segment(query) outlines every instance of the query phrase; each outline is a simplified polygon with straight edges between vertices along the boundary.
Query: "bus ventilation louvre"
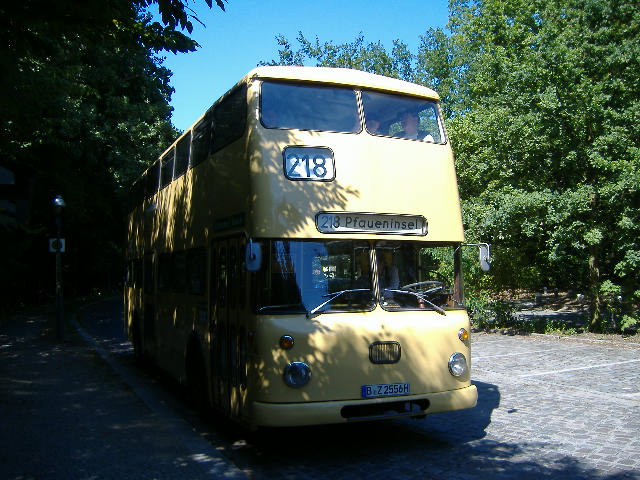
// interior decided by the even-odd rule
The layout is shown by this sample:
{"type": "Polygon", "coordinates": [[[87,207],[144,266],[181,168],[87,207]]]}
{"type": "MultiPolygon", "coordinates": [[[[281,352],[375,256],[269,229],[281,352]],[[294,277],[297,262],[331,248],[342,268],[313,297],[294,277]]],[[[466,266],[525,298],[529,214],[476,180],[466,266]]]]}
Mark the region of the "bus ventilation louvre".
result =
{"type": "Polygon", "coordinates": [[[372,363],[377,364],[391,364],[396,363],[400,360],[401,354],[401,346],[397,341],[385,342],[376,341],[369,346],[369,358],[372,363]]]}

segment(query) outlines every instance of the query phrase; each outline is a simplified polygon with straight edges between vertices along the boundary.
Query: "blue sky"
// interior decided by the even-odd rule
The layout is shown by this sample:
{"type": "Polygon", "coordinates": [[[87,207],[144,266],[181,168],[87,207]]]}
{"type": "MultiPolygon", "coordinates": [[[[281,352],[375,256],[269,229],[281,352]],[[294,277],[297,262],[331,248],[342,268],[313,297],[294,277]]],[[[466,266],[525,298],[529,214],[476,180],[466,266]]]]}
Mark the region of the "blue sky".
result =
{"type": "Polygon", "coordinates": [[[191,36],[202,46],[195,52],[175,55],[170,53],[165,54],[164,65],[173,72],[171,84],[175,89],[171,103],[174,108],[172,122],[180,130],[186,129],[218,98],[261,61],[269,61],[278,57],[276,35],[283,34],[297,48],[296,38],[301,30],[307,39],[340,43],[351,42],[362,32],[367,43],[380,41],[389,49],[396,38],[406,43],[412,52],[416,52],[420,42],[420,36],[430,27],[444,27],[448,19],[448,0],[322,0],[318,1],[264,0],[228,0],[225,13],[215,6],[210,11],[203,0],[195,0],[189,3],[206,28],[194,21],[194,30],[191,36]]]}

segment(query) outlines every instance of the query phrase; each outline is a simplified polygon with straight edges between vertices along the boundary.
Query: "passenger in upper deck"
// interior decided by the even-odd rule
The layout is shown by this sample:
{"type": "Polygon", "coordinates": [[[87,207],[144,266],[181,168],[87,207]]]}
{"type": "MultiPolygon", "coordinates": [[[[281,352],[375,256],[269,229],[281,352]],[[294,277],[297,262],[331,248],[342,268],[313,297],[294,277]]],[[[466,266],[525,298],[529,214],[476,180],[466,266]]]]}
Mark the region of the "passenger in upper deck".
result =
{"type": "Polygon", "coordinates": [[[374,135],[376,134],[380,134],[381,132],[381,124],[380,120],[373,118],[371,119],[367,119],[366,124],[366,128],[369,133],[374,135]]]}
{"type": "Polygon", "coordinates": [[[419,117],[416,111],[410,110],[403,113],[400,118],[403,130],[398,132],[397,136],[403,138],[416,139],[430,142],[434,141],[433,137],[427,132],[419,129],[419,117]]]}

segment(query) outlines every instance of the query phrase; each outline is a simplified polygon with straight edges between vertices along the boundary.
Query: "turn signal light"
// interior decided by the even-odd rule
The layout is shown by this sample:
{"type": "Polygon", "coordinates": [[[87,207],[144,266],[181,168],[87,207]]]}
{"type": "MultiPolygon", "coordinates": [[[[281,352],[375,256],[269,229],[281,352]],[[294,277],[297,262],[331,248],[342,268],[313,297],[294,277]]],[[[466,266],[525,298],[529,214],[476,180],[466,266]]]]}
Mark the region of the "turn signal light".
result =
{"type": "Polygon", "coordinates": [[[294,340],[292,336],[288,335],[284,335],[280,337],[279,341],[279,345],[282,349],[287,350],[291,349],[294,345],[294,340]]]}
{"type": "Polygon", "coordinates": [[[458,333],[458,335],[459,339],[463,342],[465,342],[469,340],[469,333],[465,328],[461,328],[458,333]]]}

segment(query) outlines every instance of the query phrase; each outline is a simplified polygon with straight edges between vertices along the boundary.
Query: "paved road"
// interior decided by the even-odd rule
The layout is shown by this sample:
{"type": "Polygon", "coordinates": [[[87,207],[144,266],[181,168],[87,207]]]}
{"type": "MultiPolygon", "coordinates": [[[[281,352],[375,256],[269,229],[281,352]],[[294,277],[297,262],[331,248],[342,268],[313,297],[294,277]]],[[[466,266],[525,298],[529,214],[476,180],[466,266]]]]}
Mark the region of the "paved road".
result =
{"type": "Polygon", "coordinates": [[[126,378],[129,371],[138,388],[150,397],[148,401],[170,409],[192,422],[200,435],[207,437],[218,452],[253,479],[452,479],[640,479],[640,345],[617,346],[607,343],[591,343],[540,336],[529,337],[476,334],[473,338],[473,376],[479,392],[479,405],[471,410],[434,415],[422,420],[402,419],[382,422],[286,429],[268,429],[253,433],[244,432],[220,420],[204,422],[192,416],[172,387],[149,391],[146,386],[157,383],[158,376],[136,372],[131,359],[131,349],[123,337],[119,301],[94,304],[81,315],[81,323],[126,378]]]}

